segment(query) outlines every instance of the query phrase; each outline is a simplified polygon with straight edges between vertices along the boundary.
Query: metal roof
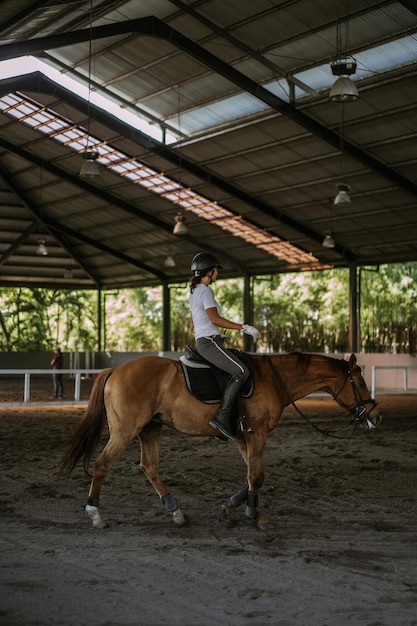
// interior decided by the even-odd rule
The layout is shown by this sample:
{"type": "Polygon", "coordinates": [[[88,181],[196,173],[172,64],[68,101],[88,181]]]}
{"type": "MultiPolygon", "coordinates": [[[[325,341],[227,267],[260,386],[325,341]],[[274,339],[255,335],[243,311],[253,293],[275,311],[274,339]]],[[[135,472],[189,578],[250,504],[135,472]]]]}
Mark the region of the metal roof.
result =
{"type": "Polygon", "coordinates": [[[194,0],[73,0],[3,0],[0,21],[0,285],[45,286],[64,288],[120,288],[188,280],[191,257],[199,250],[209,250],[221,258],[225,276],[254,275],[321,268],[417,261],[417,8],[414,1],[340,0],[194,0]],[[343,104],[329,101],[329,91],[336,78],[329,64],[343,57],[356,61],[354,79],[360,98],[343,104]],[[79,177],[85,149],[98,151],[101,175],[96,182],[79,177]],[[351,205],[334,205],[336,185],[342,180],[350,185],[351,205]],[[179,210],[185,218],[189,234],[175,236],[172,231],[179,210]],[[322,247],[323,237],[330,230],[336,247],[322,247]],[[39,240],[45,242],[48,255],[36,255],[39,240]],[[175,266],[165,265],[166,256],[173,256],[175,266]]]}

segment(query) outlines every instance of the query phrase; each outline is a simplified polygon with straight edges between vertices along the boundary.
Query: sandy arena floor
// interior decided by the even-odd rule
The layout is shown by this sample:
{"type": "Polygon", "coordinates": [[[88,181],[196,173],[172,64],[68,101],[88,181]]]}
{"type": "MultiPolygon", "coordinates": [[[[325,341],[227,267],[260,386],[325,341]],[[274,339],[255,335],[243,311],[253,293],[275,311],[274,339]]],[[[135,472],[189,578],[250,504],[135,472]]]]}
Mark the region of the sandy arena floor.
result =
{"type": "MultiPolygon", "coordinates": [[[[1,473],[1,515],[0,623],[9,626],[163,626],[360,626],[417,626],[417,546],[416,521],[417,395],[378,397],[384,421],[374,432],[358,430],[354,437],[343,441],[323,437],[288,408],[268,442],[265,455],[266,481],[261,493],[260,506],[271,517],[271,528],[263,533],[245,518],[243,509],[225,522],[218,521],[219,506],[245,483],[245,468],[234,444],[205,438],[192,438],[167,430],[163,438],[161,474],[191,521],[186,527],[176,527],[138,467],[138,446],[132,445],[107,478],[101,496],[101,512],[111,526],[103,531],[93,530],[83,511],[89,482],[78,467],[67,482],[57,481],[54,473],[62,454],[62,441],[84,413],[81,407],[0,408],[1,473]]],[[[332,399],[321,397],[299,401],[298,406],[319,426],[332,429],[347,420],[332,399]]],[[[12,389],[1,386],[0,401],[12,398],[12,389]]]]}

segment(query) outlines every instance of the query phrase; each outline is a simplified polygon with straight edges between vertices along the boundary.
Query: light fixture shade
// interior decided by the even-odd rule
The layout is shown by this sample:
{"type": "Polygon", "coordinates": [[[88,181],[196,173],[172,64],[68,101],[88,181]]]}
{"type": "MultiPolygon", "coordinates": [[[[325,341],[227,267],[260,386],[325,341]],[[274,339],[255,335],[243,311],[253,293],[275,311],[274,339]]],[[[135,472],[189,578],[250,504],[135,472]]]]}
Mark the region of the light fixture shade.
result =
{"type": "Polygon", "coordinates": [[[329,98],[331,101],[338,102],[349,102],[357,100],[359,97],[358,91],[354,81],[347,76],[343,75],[338,78],[333,85],[330,91],[329,98]]]}
{"type": "Polygon", "coordinates": [[[185,223],[185,217],[180,213],[178,213],[175,217],[175,222],[176,222],[173,229],[173,234],[178,235],[184,235],[188,233],[188,229],[185,223]]]}
{"type": "Polygon", "coordinates": [[[92,151],[87,151],[83,153],[84,162],[81,168],[79,175],[81,177],[93,180],[100,177],[100,169],[99,165],[96,161],[99,156],[98,152],[92,151]]]}
{"type": "Polygon", "coordinates": [[[38,246],[36,250],[36,254],[40,256],[44,256],[48,255],[48,251],[46,246],[45,244],[45,240],[39,240],[38,242],[38,246]]]}
{"type": "Polygon", "coordinates": [[[344,183],[338,183],[336,186],[338,190],[338,192],[334,200],[334,205],[348,205],[351,203],[351,199],[349,195],[350,186],[348,184],[344,183]]]}
{"type": "Polygon", "coordinates": [[[335,246],[335,242],[332,236],[331,232],[327,232],[325,236],[322,243],[322,246],[326,248],[334,248],[335,246]]]}
{"type": "Polygon", "coordinates": [[[176,263],[175,260],[172,255],[168,255],[165,260],[164,263],[166,267],[175,267],[176,263]]]}

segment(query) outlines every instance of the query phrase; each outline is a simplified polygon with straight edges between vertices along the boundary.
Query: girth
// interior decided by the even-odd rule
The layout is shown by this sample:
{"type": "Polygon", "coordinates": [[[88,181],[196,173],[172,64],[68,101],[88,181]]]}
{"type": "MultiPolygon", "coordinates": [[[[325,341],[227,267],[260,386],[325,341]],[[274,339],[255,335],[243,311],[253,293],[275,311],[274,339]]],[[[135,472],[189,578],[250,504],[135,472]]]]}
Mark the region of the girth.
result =
{"type": "MultiPolygon", "coordinates": [[[[186,355],[180,357],[180,360],[184,374],[186,384],[189,391],[199,400],[205,403],[217,403],[221,402],[224,389],[231,376],[227,373],[212,365],[193,349],[188,345],[186,355]]],[[[252,395],[254,386],[251,363],[245,354],[237,350],[231,350],[238,358],[244,362],[251,372],[251,374],[242,392],[241,397],[248,398],[252,395]]]]}

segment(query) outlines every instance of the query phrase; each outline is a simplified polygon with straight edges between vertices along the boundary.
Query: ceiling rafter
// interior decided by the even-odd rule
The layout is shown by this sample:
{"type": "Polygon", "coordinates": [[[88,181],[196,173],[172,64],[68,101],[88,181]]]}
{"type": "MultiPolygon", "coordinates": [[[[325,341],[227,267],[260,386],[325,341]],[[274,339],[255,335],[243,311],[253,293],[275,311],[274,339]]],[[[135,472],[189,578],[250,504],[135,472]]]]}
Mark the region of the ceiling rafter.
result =
{"type": "MultiPolygon", "coordinates": [[[[97,39],[126,34],[133,32],[163,39],[186,52],[211,69],[220,74],[245,91],[262,101],[276,111],[288,117],[325,141],[340,149],[340,135],[297,109],[237,70],[157,18],[152,16],[113,24],[95,27],[93,31],[89,29],[43,37],[23,42],[7,44],[0,46],[0,60],[22,56],[28,54],[41,53],[48,49],[59,48],[72,44],[88,41],[90,38],[97,39]]],[[[343,151],[363,163],[369,168],[397,185],[417,197],[417,186],[397,172],[354,144],[344,138],[343,145],[343,151]]]]}
{"type": "MultiPolygon", "coordinates": [[[[57,35],[53,35],[17,43],[0,45],[0,60],[22,56],[29,54],[40,53],[47,49],[60,48],[68,45],[87,41],[91,38],[96,39],[126,34],[133,32],[163,39],[178,47],[275,110],[285,115],[325,141],[336,147],[340,147],[340,134],[326,127],[271,92],[163,22],[152,16],[108,25],[95,27],[92,33],[90,29],[57,35]]],[[[400,187],[417,196],[417,186],[354,144],[344,139],[343,144],[343,150],[352,157],[361,161],[368,167],[393,182],[400,187]]]]}
{"type": "MultiPolygon", "coordinates": [[[[88,104],[85,100],[54,83],[39,72],[11,79],[6,79],[0,82],[1,93],[17,90],[21,91],[28,90],[53,95],[69,104],[86,115],[89,115],[97,121],[153,153],[157,154],[180,168],[188,171],[202,180],[211,184],[251,206],[276,221],[277,227],[282,223],[299,233],[317,242],[321,242],[322,234],[307,227],[268,204],[244,191],[238,187],[196,164],[172,149],[156,141],[147,135],[100,109],[88,104]]],[[[335,246],[337,251],[350,262],[354,262],[354,257],[350,251],[342,247],[335,246]]],[[[165,229],[167,224],[161,223],[165,229]]]]}
{"type": "MultiPolygon", "coordinates": [[[[245,1],[237,15],[216,0],[174,0],[158,3],[158,19],[151,18],[153,3],[133,3],[129,0],[95,0],[93,12],[89,0],[64,6],[53,0],[53,8],[62,7],[52,28],[39,8],[43,3],[26,0],[5,0],[8,9],[0,19],[0,28],[25,7],[27,21],[13,24],[7,42],[30,39],[36,46],[44,35],[59,34],[59,47],[35,55],[69,78],[122,107],[111,116],[74,95],[66,97],[59,77],[47,84],[48,71],[31,82],[17,75],[13,93],[8,90],[12,83],[3,81],[1,136],[15,145],[46,160],[78,178],[87,120],[92,122],[100,146],[102,178],[96,186],[165,223],[164,230],[130,214],[61,176],[49,174],[38,201],[35,165],[0,148],[1,161],[13,174],[15,181],[52,220],[141,260],[169,276],[167,283],[189,281],[189,260],[202,244],[211,243],[225,267],[225,278],[243,276],[236,260],[246,265],[250,276],[304,269],[289,267],[284,257],[269,255],[229,231],[211,227],[217,214],[210,212],[210,202],[226,207],[242,219],[257,222],[263,231],[290,243],[328,266],[343,268],[367,264],[371,258],[387,263],[417,259],[416,193],[413,104],[416,100],[414,47],[417,17],[406,0],[373,0],[365,9],[357,3],[340,12],[340,20],[333,19],[334,1],[323,0],[318,11],[305,0],[287,0],[267,5],[245,1]],[[343,156],[349,152],[340,140],[339,105],[330,103],[325,92],[332,84],[330,65],[340,22],[347,37],[345,50],[357,57],[360,98],[354,105],[346,105],[346,138],[357,148],[389,170],[389,179],[357,158],[343,156]],[[141,160],[162,176],[198,195],[209,199],[206,223],[187,209],[148,191],[149,181],[139,188],[131,185],[141,174],[121,176],[141,160]],[[88,39],[102,25],[110,26],[110,37],[97,43],[91,87],[86,77],[88,39]],[[157,126],[158,141],[120,122],[124,111],[157,126]],[[351,205],[334,205],[332,190],[343,177],[351,187],[351,205]],[[185,239],[172,234],[175,213],[181,208],[193,237],[185,239]],[[285,87],[285,74],[299,78],[318,91],[313,95],[285,87]],[[337,137],[333,143],[310,128],[316,120],[337,137]],[[114,35],[118,19],[141,27],[114,35]],[[62,48],[73,35],[86,28],[84,41],[62,48]],[[323,248],[323,238],[331,230],[337,248],[323,248]],[[134,158],[133,166],[116,164],[119,153],[134,158]],[[55,134],[61,115],[69,133],[55,134]],[[4,108],[16,98],[21,102],[15,110],[4,108]],[[137,98],[150,98],[143,107],[134,104],[137,98]],[[165,145],[164,139],[174,134],[179,140],[165,145]],[[302,113],[309,125],[294,121],[302,113]],[[164,264],[171,254],[176,266],[164,264]],[[182,98],[174,95],[184,87],[182,98]],[[32,107],[39,112],[30,119],[32,107]],[[73,130],[69,118],[77,121],[73,130]]],[[[72,247],[99,279],[102,287],[160,285],[160,279],[77,240],[72,235],[49,229],[54,238],[51,244],[46,225],[3,261],[1,284],[10,284],[13,279],[36,284],[49,278],[51,282],[70,289],[79,277],[83,284],[94,284],[80,268],[73,280],[63,280],[64,246],[72,247]],[[38,232],[46,236],[49,256],[42,260],[29,257],[38,232]]],[[[6,255],[34,218],[19,194],[0,184],[1,232],[0,254],[6,255]]],[[[4,64],[6,71],[22,64],[17,61],[4,64]]]]}
{"type": "MultiPolygon", "coordinates": [[[[33,214],[37,221],[32,224],[26,231],[23,236],[18,238],[11,248],[9,256],[23,244],[31,234],[35,233],[39,221],[45,225],[44,214],[41,209],[16,181],[11,172],[0,162],[0,173],[7,182],[10,187],[20,200],[33,214]]],[[[66,240],[58,233],[54,233],[54,236],[62,247],[68,254],[70,258],[74,259],[79,266],[82,267],[86,274],[99,286],[99,281],[96,275],[90,271],[87,265],[83,262],[81,258],[72,251],[66,240]]],[[[44,167],[42,162],[41,167],[44,167]]],[[[1,258],[0,262],[4,260],[1,258]]]]}
{"type": "MultiPolygon", "coordinates": [[[[64,233],[91,245],[96,248],[130,264],[144,270],[157,277],[163,282],[167,281],[167,276],[163,273],[155,269],[140,261],[120,252],[109,246],[102,244],[91,238],[84,235],[78,231],[63,226],[54,220],[47,217],[27,196],[23,198],[21,190],[15,189],[25,203],[40,221],[52,230],[64,233]]],[[[131,206],[124,202],[112,196],[103,190],[95,187],[84,180],[69,173],[25,150],[9,142],[3,138],[0,138],[0,145],[5,149],[35,164],[58,177],[66,180],[104,199],[108,202],[117,205],[131,213],[138,215],[131,206]]],[[[9,179],[9,184],[13,184],[9,179]]]]}
{"type": "MultiPolygon", "coordinates": [[[[119,208],[133,216],[138,217],[146,222],[159,229],[164,230],[171,234],[173,226],[136,207],[101,188],[90,183],[85,179],[75,176],[67,171],[62,169],[51,163],[46,161],[26,150],[0,137],[0,146],[7,150],[20,156],[30,162],[35,164],[56,176],[63,179],[119,208]]],[[[168,278],[166,274],[155,269],[130,257],[125,257],[131,264],[141,268],[155,276],[163,282],[167,282],[168,278]]],[[[217,255],[218,251],[207,245],[207,242],[201,242],[193,236],[186,234],[181,237],[191,242],[201,249],[213,250],[217,255]]],[[[234,258],[224,250],[224,258],[227,258],[232,264],[240,269],[243,273],[247,273],[248,270],[244,263],[234,258]]],[[[106,251],[116,257],[122,258],[119,252],[107,246],[106,251]]],[[[81,234],[77,231],[67,233],[77,238],[81,239],[81,234]]],[[[55,224],[54,229],[64,231],[55,224]]],[[[44,214],[41,219],[46,223],[44,214]]]]}
{"type": "Polygon", "coordinates": [[[296,77],[291,75],[258,51],[251,48],[228,31],[220,27],[197,11],[192,6],[186,4],[181,0],[168,0],[173,4],[196,19],[217,34],[245,53],[284,78],[291,84],[295,85],[310,95],[317,95],[317,92],[296,77]]]}

